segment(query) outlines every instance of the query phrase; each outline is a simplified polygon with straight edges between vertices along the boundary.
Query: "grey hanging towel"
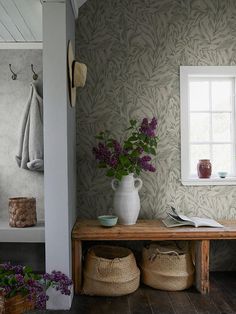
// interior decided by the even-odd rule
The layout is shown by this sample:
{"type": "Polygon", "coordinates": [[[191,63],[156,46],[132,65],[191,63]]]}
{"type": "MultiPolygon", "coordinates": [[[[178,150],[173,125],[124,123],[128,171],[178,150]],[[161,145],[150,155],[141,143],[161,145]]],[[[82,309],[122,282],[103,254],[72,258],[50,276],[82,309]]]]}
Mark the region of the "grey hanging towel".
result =
{"type": "Polygon", "coordinates": [[[43,158],[43,100],[37,91],[35,85],[31,82],[30,89],[30,93],[29,98],[24,111],[23,118],[21,124],[19,144],[18,153],[16,156],[16,160],[19,167],[25,169],[36,171],[43,171],[44,167],[43,158]]]}

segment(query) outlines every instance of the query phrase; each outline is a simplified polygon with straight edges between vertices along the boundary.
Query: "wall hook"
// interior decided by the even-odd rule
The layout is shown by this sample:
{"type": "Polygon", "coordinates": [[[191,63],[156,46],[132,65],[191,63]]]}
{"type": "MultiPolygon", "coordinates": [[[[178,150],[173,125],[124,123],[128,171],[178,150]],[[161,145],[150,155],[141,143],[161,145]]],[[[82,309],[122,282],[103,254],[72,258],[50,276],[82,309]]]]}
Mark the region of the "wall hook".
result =
{"type": "Polygon", "coordinates": [[[38,74],[36,74],[33,68],[33,64],[31,64],[31,69],[33,73],[33,80],[37,80],[38,78],[38,74]]]}
{"type": "Polygon", "coordinates": [[[12,67],[11,69],[11,64],[9,64],[9,68],[12,74],[12,80],[16,80],[17,78],[17,74],[13,72],[12,67]]]}

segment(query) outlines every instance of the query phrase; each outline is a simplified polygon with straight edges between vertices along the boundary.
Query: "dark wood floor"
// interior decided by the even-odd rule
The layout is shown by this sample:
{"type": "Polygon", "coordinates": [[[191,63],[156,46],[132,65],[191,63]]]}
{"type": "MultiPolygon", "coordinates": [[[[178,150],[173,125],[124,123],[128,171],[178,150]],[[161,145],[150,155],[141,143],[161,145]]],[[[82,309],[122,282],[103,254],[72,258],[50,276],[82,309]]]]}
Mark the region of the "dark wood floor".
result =
{"type": "MultiPolygon", "coordinates": [[[[135,293],[127,296],[113,298],[109,297],[100,297],[78,296],[74,298],[72,309],[69,311],[56,311],[56,313],[89,314],[190,314],[194,313],[203,314],[236,314],[236,272],[219,272],[215,273],[211,273],[210,279],[211,281],[211,291],[209,295],[205,296],[201,295],[193,288],[185,291],[177,292],[168,292],[155,290],[145,286],[141,286],[135,293]]],[[[55,313],[55,311],[47,311],[47,313],[55,313]]]]}

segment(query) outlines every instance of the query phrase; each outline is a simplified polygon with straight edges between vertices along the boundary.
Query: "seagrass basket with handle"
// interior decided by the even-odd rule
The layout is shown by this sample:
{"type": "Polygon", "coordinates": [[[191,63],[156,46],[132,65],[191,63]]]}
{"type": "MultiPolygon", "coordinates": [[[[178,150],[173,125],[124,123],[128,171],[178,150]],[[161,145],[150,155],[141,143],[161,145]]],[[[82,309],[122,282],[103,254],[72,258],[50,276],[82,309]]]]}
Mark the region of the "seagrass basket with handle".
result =
{"type": "Polygon", "coordinates": [[[34,301],[29,300],[27,296],[22,296],[21,294],[17,294],[17,295],[10,298],[5,298],[4,296],[0,295],[0,314],[22,314],[26,312],[27,311],[35,309],[35,305],[34,301]]]}
{"type": "Polygon", "coordinates": [[[195,268],[194,267],[190,250],[187,244],[184,248],[179,248],[175,242],[169,242],[165,244],[161,242],[159,243],[154,243],[147,247],[144,247],[142,252],[141,273],[143,283],[156,289],[171,291],[178,291],[186,289],[193,285],[194,279],[195,268]]]}
{"type": "Polygon", "coordinates": [[[140,270],[138,269],[134,255],[130,249],[114,246],[97,245],[89,249],[86,256],[83,277],[84,282],[83,287],[83,293],[88,295],[111,296],[119,296],[129,294],[135,291],[139,287],[140,279],[140,270]]]}
{"type": "Polygon", "coordinates": [[[37,221],[36,206],[36,199],[32,197],[12,197],[14,198],[9,198],[9,225],[12,227],[16,227],[21,228],[28,227],[36,225],[37,221]]]}

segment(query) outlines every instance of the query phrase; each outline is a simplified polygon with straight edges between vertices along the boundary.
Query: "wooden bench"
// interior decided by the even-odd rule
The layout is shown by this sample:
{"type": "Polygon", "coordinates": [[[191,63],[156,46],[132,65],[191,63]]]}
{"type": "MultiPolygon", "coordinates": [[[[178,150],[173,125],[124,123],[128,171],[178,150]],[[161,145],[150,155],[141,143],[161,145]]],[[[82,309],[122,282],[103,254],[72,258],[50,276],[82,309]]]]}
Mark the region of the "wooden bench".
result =
{"type": "Polygon", "coordinates": [[[82,286],[82,249],[83,241],[104,241],[135,240],[133,241],[144,240],[158,241],[173,240],[183,240],[194,241],[195,245],[196,280],[196,286],[197,290],[204,294],[209,293],[209,256],[210,240],[225,240],[236,239],[236,221],[218,221],[225,226],[223,228],[219,228],[199,227],[201,228],[186,227],[168,228],[159,220],[140,220],[134,225],[129,226],[117,225],[111,228],[107,228],[100,226],[98,220],[80,220],[79,218],[74,226],[72,232],[72,248],[73,270],[73,279],[75,287],[75,293],[80,293],[82,286]]]}

